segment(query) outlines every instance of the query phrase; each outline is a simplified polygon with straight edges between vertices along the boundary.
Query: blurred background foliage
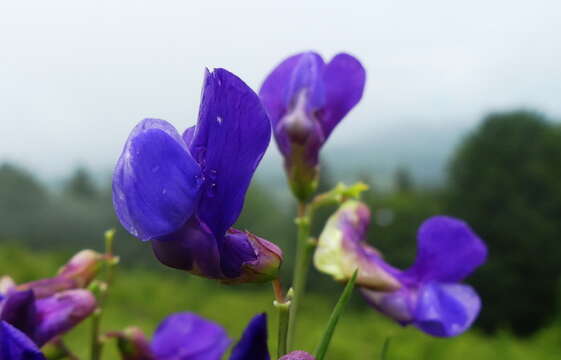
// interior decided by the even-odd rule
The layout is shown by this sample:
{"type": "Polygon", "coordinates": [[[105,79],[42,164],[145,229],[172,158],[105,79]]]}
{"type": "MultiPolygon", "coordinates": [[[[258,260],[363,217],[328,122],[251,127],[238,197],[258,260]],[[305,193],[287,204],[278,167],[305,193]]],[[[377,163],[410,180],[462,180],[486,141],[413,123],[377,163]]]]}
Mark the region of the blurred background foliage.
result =
{"type": "MultiPolygon", "coordinates": [[[[375,174],[366,173],[359,177],[372,187],[363,197],[373,210],[369,241],[381,250],[392,264],[404,268],[411,264],[415,256],[416,230],[426,217],[444,213],[465,219],[486,242],[491,250],[488,262],[469,280],[479,291],[485,303],[477,324],[479,332],[444,342],[408,330],[403,332],[368,309],[357,294],[354,300],[354,309],[338,334],[351,340],[336,342],[333,358],[345,358],[342,346],[370,347],[363,352],[374,358],[374,340],[381,342],[388,332],[414,343],[426,359],[456,358],[450,354],[461,354],[461,348],[477,351],[471,346],[477,345],[482,354],[473,358],[484,359],[487,350],[492,355],[511,336],[533,336],[510,349],[509,359],[548,358],[536,354],[544,349],[527,352],[525,347],[545,341],[556,345],[555,352],[561,348],[561,333],[553,330],[561,317],[561,126],[539,113],[520,110],[488,115],[465,137],[450,159],[446,180],[431,186],[417,184],[413,175],[405,166],[396,170],[392,190],[378,189],[375,174]],[[352,321],[361,322],[361,336],[350,339],[352,321]],[[365,325],[361,314],[366,312],[373,323],[365,325]],[[485,337],[478,334],[482,331],[494,335],[485,337]],[[494,343],[483,345],[483,338],[494,343]]],[[[120,228],[113,212],[111,201],[110,179],[100,183],[86,168],[79,168],[59,186],[46,185],[31,173],[15,164],[0,165],[0,273],[16,273],[20,281],[47,275],[42,270],[55,268],[57,256],[67,256],[83,247],[101,249],[103,231],[111,226],[119,228],[116,246],[125,268],[124,274],[143,274],[132,282],[123,278],[115,302],[127,307],[129,316],[152,328],[169,309],[202,311],[239,331],[244,323],[215,312],[213,306],[221,301],[240,308],[240,313],[249,318],[256,308],[266,310],[270,301],[269,289],[257,286],[245,286],[227,289],[166,269],[155,261],[148,246],[133,238],[120,228]],[[157,285],[170,287],[168,294],[161,291],[162,302],[174,301],[173,305],[147,307],[142,301],[134,305],[133,294],[159,292],[157,285]],[[198,297],[189,295],[197,291],[211,292],[216,300],[196,304],[198,297]],[[182,297],[173,296],[174,286],[180,286],[182,297]],[[37,257],[37,252],[58,253],[54,256],[37,257]],[[33,258],[23,255],[30,252],[34,254],[33,258]]],[[[294,257],[294,205],[257,179],[248,193],[244,210],[237,225],[275,242],[284,249],[286,261],[283,267],[283,276],[288,283],[294,257]]],[[[328,291],[337,291],[341,286],[314,271],[309,285],[313,295],[307,300],[309,331],[302,339],[306,345],[323,324],[312,321],[318,312],[325,310],[324,319],[333,300],[321,296],[328,291]]],[[[328,163],[323,163],[321,189],[326,190],[335,185],[337,174],[332,174],[328,163]]],[[[323,209],[313,226],[317,235],[324,221],[334,209],[323,209]]],[[[116,318],[108,321],[120,325],[127,317],[115,310],[116,318]]],[[[419,357],[402,354],[396,348],[397,358],[406,359],[419,357]]]]}

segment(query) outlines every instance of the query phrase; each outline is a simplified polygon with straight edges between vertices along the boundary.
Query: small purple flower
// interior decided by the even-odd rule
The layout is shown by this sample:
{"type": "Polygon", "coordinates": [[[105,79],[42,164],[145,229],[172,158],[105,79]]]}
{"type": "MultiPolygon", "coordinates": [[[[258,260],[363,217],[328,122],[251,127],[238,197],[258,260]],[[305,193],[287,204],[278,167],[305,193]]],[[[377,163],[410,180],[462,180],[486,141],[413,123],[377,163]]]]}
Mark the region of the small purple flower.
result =
{"type": "Polygon", "coordinates": [[[75,326],[90,315],[96,307],[95,297],[89,291],[80,289],[63,291],[41,299],[36,299],[34,292],[31,288],[30,290],[20,291],[13,290],[6,294],[0,302],[0,320],[10,324],[28,336],[37,346],[41,346],[56,336],[63,334],[75,326]]]}
{"type": "MultiPolygon", "coordinates": [[[[164,319],[155,332],[152,341],[148,340],[138,328],[130,328],[121,333],[115,334],[123,360],[220,360],[229,348],[231,342],[225,330],[219,325],[192,313],[186,312],[173,314],[164,319]]],[[[265,313],[256,316],[249,322],[240,340],[233,348],[229,360],[271,360],[267,344],[267,318],[265,313]]],[[[313,356],[301,351],[296,351],[283,357],[282,360],[314,360],[313,356]]]]}
{"type": "Polygon", "coordinates": [[[5,321],[0,321],[0,360],[45,360],[44,356],[40,351],[36,344],[23,333],[5,321]]]}
{"type": "Polygon", "coordinates": [[[439,337],[447,337],[459,335],[469,328],[476,318],[480,310],[481,304],[480,298],[472,287],[459,283],[478,267],[484,263],[487,256],[486,246],[464,221],[445,216],[436,216],[428,219],[421,226],[418,232],[418,250],[416,260],[410,268],[402,271],[391,266],[384,261],[379,252],[366,244],[366,230],[370,220],[370,212],[367,206],[355,200],[349,200],[331,217],[320,237],[314,260],[316,267],[321,271],[329,274],[338,280],[348,280],[356,268],[359,270],[357,284],[362,287],[361,292],[372,306],[403,325],[412,324],[428,334],[439,337]]]}
{"type": "Polygon", "coordinates": [[[164,265],[232,283],[266,281],[276,277],[282,258],[282,251],[273,244],[252,234],[232,229],[242,209],[245,195],[254,172],[266,150],[270,140],[270,123],[258,97],[240,78],[223,69],[216,69],[213,73],[206,72],[198,123],[180,135],[172,125],[163,120],[146,119],[134,128],[117,163],[113,177],[113,202],[116,213],[121,223],[130,233],[144,241],[151,241],[155,255],[164,265]]]}
{"type": "MultiPolygon", "coordinates": [[[[155,332],[152,341],[148,341],[141,331],[135,328],[129,329],[118,335],[118,345],[124,360],[217,360],[221,359],[228,349],[231,342],[225,330],[219,325],[192,313],[185,312],[173,314],[164,319],[155,332]]],[[[230,360],[270,360],[267,344],[267,326],[265,313],[256,316],[251,320],[237,345],[233,349],[230,360]]]]}
{"type": "Polygon", "coordinates": [[[358,60],[352,56],[344,53],[338,54],[326,65],[320,55],[314,52],[306,52],[289,57],[276,67],[264,81],[259,94],[271,120],[278,147],[284,158],[288,179],[294,194],[301,200],[305,200],[313,194],[317,187],[319,171],[319,151],[335,127],[343,118],[359,101],[362,96],[366,77],[364,69],[358,60]]]}

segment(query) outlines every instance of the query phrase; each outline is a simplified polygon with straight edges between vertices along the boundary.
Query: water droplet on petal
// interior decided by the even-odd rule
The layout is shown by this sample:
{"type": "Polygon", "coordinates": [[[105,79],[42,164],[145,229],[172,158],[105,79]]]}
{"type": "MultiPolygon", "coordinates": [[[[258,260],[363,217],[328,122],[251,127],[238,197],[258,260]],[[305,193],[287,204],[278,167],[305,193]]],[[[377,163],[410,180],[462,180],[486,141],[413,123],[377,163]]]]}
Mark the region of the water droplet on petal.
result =
{"type": "Polygon", "coordinates": [[[223,118],[219,116],[217,116],[216,120],[219,125],[222,125],[223,121],[223,118]]]}
{"type": "Polygon", "coordinates": [[[212,183],[208,186],[207,191],[207,196],[211,198],[215,197],[217,189],[217,187],[216,183],[212,183]]]}

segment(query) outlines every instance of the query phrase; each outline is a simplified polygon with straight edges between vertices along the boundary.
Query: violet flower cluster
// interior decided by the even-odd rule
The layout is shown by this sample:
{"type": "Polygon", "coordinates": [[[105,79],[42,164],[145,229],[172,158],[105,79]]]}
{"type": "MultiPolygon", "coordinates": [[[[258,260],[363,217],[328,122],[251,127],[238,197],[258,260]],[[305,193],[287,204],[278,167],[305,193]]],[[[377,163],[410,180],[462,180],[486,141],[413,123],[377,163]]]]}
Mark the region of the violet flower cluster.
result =
{"type": "Polygon", "coordinates": [[[70,330],[93,313],[96,307],[96,297],[88,290],[84,289],[96,275],[103,256],[90,250],[84,250],[73,257],[59,272],[57,276],[18,285],[8,276],[3,276],[0,280],[0,360],[39,359],[45,359],[39,349],[45,344],[70,330]]]}
{"type": "MultiPolygon", "coordinates": [[[[320,151],[336,126],[361,99],[367,76],[361,62],[342,52],[326,63],[316,52],[305,52],[287,58],[267,76],[258,95],[235,75],[223,69],[206,71],[197,123],[182,133],[165,120],[145,119],[133,129],[117,162],[113,176],[113,205],[119,221],[130,234],[150,244],[155,257],[164,265],[228,284],[273,282],[279,315],[278,360],[317,360],[310,353],[292,350],[289,338],[294,337],[297,303],[305,289],[311,246],[310,225],[315,207],[334,202],[341,206],[329,219],[317,242],[313,259],[317,269],[340,281],[350,281],[343,295],[350,294],[355,280],[362,294],[374,308],[402,325],[413,325],[431,336],[446,337],[459,335],[472,325],[481,308],[481,301],[474,288],[461,282],[486,260],[487,247],[467,224],[460,220],[445,216],[432,217],[421,225],[417,235],[418,247],[417,258],[411,267],[402,271],[387,263],[379,251],[367,243],[366,235],[370,220],[370,209],[358,199],[363,186],[351,191],[338,188],[314,198],[320,175],[320,151]],[[288,183],[299,204],[297,223],[300,244],[293,291],[284,293],[278,276],[284,253],[276,245],[249,232],[233,228],[243,208],[244,199],[252,178],[270,142],[271,128],[283,158],[288,183]]],[[[110,250],[104,255],[86,249],[73,257],[55,277],[17,285],[10,277],[0,278],[0,360],[45,360],[40,348],[50,344],[101,308],[103,302],[92,293],[92,283],[102,265],[114,260],[110,250]]],[[[164,319],[150,339],[137,327],[107,332],[102,338],[116,340],[122,360],[221,360],[233,343],[224,328],[191,312],[174,313],[164,319]]],[[[250,321],[240,339],[231,350],[229,360],[270,360],[266,314],[259,314],[250,321]]],[[[322,360],[336,325],[336,320],[327,329],[316,354],[318,360],[322,360]]],[[[100,334],[94,332],[94,350],[101,340],[100,334]]],[[[337,306],[332,319],[338,319],[343,306],[337,306]]]]}

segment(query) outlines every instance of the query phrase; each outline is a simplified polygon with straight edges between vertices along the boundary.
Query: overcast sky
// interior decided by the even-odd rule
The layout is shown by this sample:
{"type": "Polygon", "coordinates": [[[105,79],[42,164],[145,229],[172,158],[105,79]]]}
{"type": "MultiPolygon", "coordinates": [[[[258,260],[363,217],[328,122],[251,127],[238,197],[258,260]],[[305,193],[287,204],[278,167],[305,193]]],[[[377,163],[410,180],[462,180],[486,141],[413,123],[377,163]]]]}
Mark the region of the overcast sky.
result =
{"type": "Polygon", "coordinates": [[[50,178],[66,174],[78,163],[105,170],[112,167],[130,130],[143,117],[156,117],[168,120],[182,130],[195,122],[204,67],[223,67],[235,73],[257,90],[263,78],[282,58],[299,51],[315,49],[328,58],[340,51],[351,52],[362,61],[368,72],[366,92],[361,103],[336,130],[328,145],[331,149],[365,142],[372,138],[423,128],[448,133],[447,129],[471,127],[486,111],[522,106],[532,107],[555,117],[561,116],[561,1],[399,1],[393,0],[345,1],[212,1],[22,0],[1,2],[0,16],[0,160],[16,160],[50,178]]]}

